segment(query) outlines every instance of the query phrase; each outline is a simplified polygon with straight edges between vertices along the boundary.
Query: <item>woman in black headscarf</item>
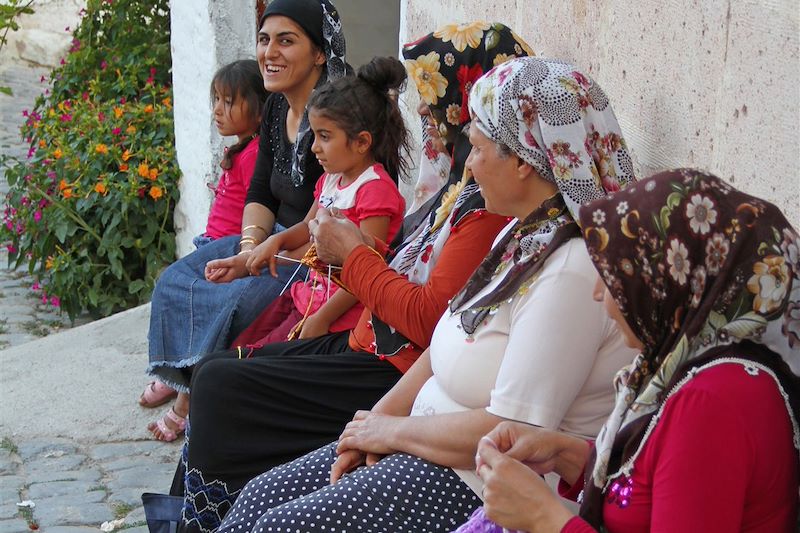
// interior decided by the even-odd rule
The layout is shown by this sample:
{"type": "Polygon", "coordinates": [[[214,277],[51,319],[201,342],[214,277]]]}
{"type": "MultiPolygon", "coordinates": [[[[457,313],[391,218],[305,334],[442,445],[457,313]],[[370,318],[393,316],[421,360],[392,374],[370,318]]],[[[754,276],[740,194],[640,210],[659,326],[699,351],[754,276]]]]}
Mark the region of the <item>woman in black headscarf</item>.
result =
{"type": "Polygon", "coordinates": [[[257,162],[247,197],[242,222],[242,235],[216,240],[174,263],[159,278],[152,299],[149,335],[149,372],[160,380],[149,385],[139,402],[146,407],[158,406],[174,394],[166,385],[181,393],[175,404],[162,419],[149,427],[158,440],[174,441],[185,428],[190,370],[204,354],[226,348],[278,294],[295,270],[293,265],[281,266],[279,278],[274,278],[266,271],[260,276],[248,275],[259,270],[248,267],[257,255],[257,246],[270,235],[302,220],[313,201],[313,191],[322,169],[310,150],[314,139],[307,117],[306,104],[315,86],[344,76],[346,71],[344,38],[337,12],[329,0],[274,0],[266,7],[259,24],[257,58],[266,89],[272,93],[267,99],[262,121],[257,162]]]}

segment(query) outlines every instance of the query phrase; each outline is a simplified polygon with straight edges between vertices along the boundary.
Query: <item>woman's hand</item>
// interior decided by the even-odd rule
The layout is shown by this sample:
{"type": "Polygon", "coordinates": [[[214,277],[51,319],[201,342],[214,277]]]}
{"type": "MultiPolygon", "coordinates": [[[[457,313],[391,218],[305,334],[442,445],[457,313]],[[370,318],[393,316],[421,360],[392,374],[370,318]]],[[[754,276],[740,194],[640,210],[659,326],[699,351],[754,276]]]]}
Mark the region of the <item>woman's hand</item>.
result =
{"type": "Polygon", "coordinates": [[[320,207],[315,218],[309,221],[309,229],[315,243],[318,257],[327,264],[342,266],[354,248],[362,244],[374,245],[372,238],[363,234],[356,224],[345,218],[339,218],[332,216],[328,210],[320,207]]]}
{"type": "Polygon", "coordinates": [[[499,424],[480,441],[476,458],[476,465],[480,469],[481,450],[486,450],[492,444],[496,450],[522,463],[530,469],[539,474],[554,472],[571,485],[575,483],[582,472],[590,452],[590,446],[585,440],[570,436],[563,433],[516,422],[505,421],[499,424]]]}
{"type": "Polygon", "coordinates": [[[280,251],[281,245],[281,237],[279,234],[270,236],[264,241],[255,247],[252,252],[248,256],[246,267],[250,275],[256,276],[260,275],[262,269],[269,264],[269,270],[273,277],[278,277],[277,264],[275,255],[280,251]]]}
{"type": "Polygon", "coordinates": [[[330,477],[330,483],[335,484],[342,476],[363,465],[366,463],[366,454],[358,450],[348,450],[338,454],[338,456],[331,468],[330,477]]]}
{"type": "Polygon", "coordinates": [[[324,318],[321,313],[317,312],[307,317],[304,322],[299,335],[299,339],[305,339],[319,337],[327,334],[331,323],[324,318]]]}
{"type": "Polygon", "coordinates": [[[479,444],[478,454],[480,458],[478,473],[484,483],[482,494],[485,512],[488,518],[505,528],[534,532],[559,532],[573,515],[560,503],[558,498],[541,477],[525,465],[500,451],[488,437],[484,437],[479,444]]]}
{"type": "Polygon", "coordinates": [[[347,424],[339,439],[336,453],[341,454],[349,450],[357,450],[371,454],[382,455],[387,455],[397,451],[391,445],[393,432],[397,424],[403,417],[390,416],[372,411],[357,411],[352,421],[347,424]]]}
{"type": "Polygon", "coordinates": [[[250,254],[241,254],[225,258],[213,260],[208,262],[205,267],[205,277],[208,281],[218,283],[226,283],[241,278],[246,277],[248,274],[246,263],[250,254]]]}

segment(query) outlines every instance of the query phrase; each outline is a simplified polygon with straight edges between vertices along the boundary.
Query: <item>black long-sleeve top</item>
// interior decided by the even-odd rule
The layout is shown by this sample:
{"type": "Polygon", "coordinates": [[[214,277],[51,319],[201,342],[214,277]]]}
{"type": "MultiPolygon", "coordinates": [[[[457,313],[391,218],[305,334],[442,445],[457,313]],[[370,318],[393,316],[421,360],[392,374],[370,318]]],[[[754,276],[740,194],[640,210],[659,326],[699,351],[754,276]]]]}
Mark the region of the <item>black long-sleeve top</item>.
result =
{"type": "Polygon", "coordinates": [[[290,227],[303,219],[312,205],[313,193],[317,179],[322,175],[323,171],[316,158],[309,150],[306,159],[305,179],[300,187],[295,187],[292,182],[291,175],[293,145],[289,142],[286,130],[286,120],[289,108],[287,100],[282,94],[274,93],[268,96],[265,106],[260,129],[259,151],[253,175],[246,199],[246,203],[255,202],[265,206],[274,214],[278,223],[286,227],[290,227]]]}

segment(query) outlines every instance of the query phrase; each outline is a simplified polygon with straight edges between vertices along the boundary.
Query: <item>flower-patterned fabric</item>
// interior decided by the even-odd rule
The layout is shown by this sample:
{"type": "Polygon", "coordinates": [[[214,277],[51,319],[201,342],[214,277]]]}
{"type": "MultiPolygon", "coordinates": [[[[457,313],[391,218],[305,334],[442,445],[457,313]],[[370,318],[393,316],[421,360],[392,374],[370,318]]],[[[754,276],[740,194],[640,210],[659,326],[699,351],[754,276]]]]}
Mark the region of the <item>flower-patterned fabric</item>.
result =
{"type": "Polygon", "coordinates": [[[491,140],[505,145],[537,171],[541,177],[557,185],[560,194],[546,202],[504,236],[461,291],[451,300],[450,311],[462,313],[462,324],[467,332],[477,327],[491,309],[512,297],[540,268],[549,255],[562,243],[579,234],[575,222],[579,205],[619,190],[635,180],[626,146],[612,109],[601,88],[592,80],[567,63],[533,57],[523,57],[508,61],[494,68],[474,83],[469,100],[469,109],[475,126],[491,140]],[[498,274],[505,277],[496,290],[476,302],[468,302],[498,274]]]}
{"type": "Polygon", "coordinates": [[[402,51],[409,77],[414,81],[422,99],[429,107],[441,137],[450,152],[462,128],[470,119],[468,106],[470,90],[479,77],[494,67],[516,57],[531,56],[535,55],[532,49],[508,27],[500,23],[478,21],[466,24],[450,24],[404,46],[402,51]]]}
{"type": "Polygon", "coordinates": [[[537,58],[522,58],[507,62],[493,69],[473,85],[469,101],[476,127],[494,142],[505,145],[526,162],[534,167],[541,177],[557,185],[573,215],[580,205],[614,191],[634,181],[632,162],[616,118],[607,97],[599,85],[572,65],[557,60],[537,58]]]}
{"type": "Polygon", "coordinates": [[[620,372],[616,379],[617,399],[612,414],[597,439],[592,491],[605,489],[611,481],[628,472],[646,441],[646,433],[634,450],[626,450],[620,467],[609,473],[609,457],[617,456],[625,443],[618,436],[628,428],[642,427],[643,417],[654,414],[669,391],[665,390],[678,369],[712,350],[749,340],[764,346],[782,358],[794,374],[800,374],[800,237],[775,205],[738,191],[717,177],[694,170],[683,169],[661,173],[611,196],[586,205],[579,213],[584,235],[592,260],[629,325],[645,347],[632,365],[620,372]]]}

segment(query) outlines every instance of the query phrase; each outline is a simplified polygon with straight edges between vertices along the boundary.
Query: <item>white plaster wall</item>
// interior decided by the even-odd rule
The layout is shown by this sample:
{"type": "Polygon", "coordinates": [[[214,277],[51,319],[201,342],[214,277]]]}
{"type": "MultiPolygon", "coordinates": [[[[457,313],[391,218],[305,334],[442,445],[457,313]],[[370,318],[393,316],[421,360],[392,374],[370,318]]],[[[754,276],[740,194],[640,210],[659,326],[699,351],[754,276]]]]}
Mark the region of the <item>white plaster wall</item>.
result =
{"type": "Polygon", "coordinates": [[[444,24],[486,18],[506,23],[522,36],[540,55],[568,60],[588,71],[607,92],[632,151],[639,176],[644,177],[660,169],[689,165],[710,170],[742,189],[778,204],[796,228],[800,228],[800,103],[800,8],[796,0],[570,0],[554,2],[535,0],[402,0],[400,42],[407,42],[444,24]]]}
{"type": "MultiPolygon", "coordinates": [[[[217,132],[213,122],[209,89],[215,71],[221,66],[235,60],[255,57],[255,0],[172,0],[170,4],[171,14],[171,39],[174,97],[174,113],[177,159],[182,175],[180,186],[180,200],[175,211],[178,256],[183,256],[194,249],[191,243],[192,237],[204,231],[210,204],[213,196],[207,184],[216,182],[221,171],[218,165],[226,142],[217,132]]],[[[227,145],[234,140],[227,139],[227,145]]]]}

